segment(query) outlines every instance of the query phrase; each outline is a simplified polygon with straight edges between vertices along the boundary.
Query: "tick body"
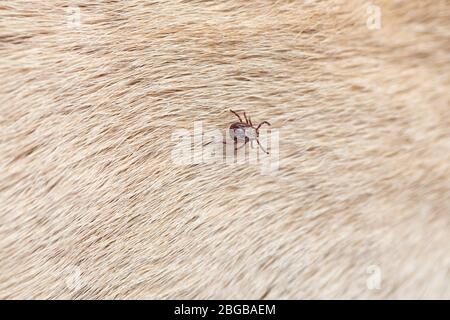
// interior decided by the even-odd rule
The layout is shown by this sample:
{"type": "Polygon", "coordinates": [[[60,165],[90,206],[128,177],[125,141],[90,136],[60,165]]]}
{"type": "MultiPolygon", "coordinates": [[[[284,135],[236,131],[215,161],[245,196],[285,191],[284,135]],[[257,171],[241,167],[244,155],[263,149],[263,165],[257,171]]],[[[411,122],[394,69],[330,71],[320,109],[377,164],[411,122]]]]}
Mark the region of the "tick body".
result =
{"type": "MultiPolygon", "coordinates": [[[[250,117],[248,119],[244,111],[244,115],[245,123],[241,118],[237,112],[230,110],[239,120],[239,122],[232,123],[229,129],[229,133],[235,144],[242,141],[244,147],[249,141],[256,141],[262,150],[267,154],[269,154],[261,145],[259,141],[259,129],[264,123],[270,126],[270,122],[264,121],[255,128],[252,123],[250,117]]],[[[235,147],[235,151],[239,148],[235,147]]]]}

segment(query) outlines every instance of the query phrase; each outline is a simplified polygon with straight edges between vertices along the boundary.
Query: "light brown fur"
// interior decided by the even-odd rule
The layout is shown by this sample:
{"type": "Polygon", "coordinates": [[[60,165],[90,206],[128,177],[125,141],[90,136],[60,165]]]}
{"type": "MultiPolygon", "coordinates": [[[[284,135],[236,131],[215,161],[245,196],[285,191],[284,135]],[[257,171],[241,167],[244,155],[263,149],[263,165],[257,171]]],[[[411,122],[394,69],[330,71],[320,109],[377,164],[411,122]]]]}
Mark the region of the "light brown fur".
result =
{"type": "Polygon", "coordinates": [[[0,3],[0,298],[438,298],[450,299],[450,92],[450,6],[448,1],[373,1],[381,8],[382,24],[378,31],[366,27],[368,1],[102,1],[6,1],[0,3]],[[225,130],[234,119],[229,108],[248,112],[257,123],[268,119],[280,132],[280,169],[272,175],[262,175],[257,165],[195,164],[177,167],[170,156],[174,145],[170,135],[178,128],[192,130],[194,121],[225,130]],[[80,25],[68,23],[68,5],[79,6],[80,25]],[[372,267],[381,271],[380,288],[369,287],[372,267]]]}

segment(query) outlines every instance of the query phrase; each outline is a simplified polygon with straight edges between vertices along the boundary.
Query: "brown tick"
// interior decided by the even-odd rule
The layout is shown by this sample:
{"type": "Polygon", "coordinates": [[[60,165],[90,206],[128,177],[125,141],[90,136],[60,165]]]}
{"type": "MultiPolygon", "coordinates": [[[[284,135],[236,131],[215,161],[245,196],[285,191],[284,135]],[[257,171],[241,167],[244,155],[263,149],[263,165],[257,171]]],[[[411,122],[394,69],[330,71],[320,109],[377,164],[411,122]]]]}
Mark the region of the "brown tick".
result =
{"type": "MultiPolygon", "coordinates": [[[[239,142],[245,142],[241,147],[246,145],[250,140],[253,148],[253,141],[255,140],[263,151],[267,154],[269,154],[261,145],[259,141],[259,129],[264,123],[270,126],[270,122],[264,121],[255,128],[252,123],[250,117],[248,119],[245,112],[244,113],[245,122],[243,122],[240,116],[234,111],[230,110],[232,113],[238,117],[239,121],[234,123],[230,125],[229,130],[231,138],[233,139],[235,144],[239,142]]],[[[235,147],[235,150],[239,149],[235,147]]]]}

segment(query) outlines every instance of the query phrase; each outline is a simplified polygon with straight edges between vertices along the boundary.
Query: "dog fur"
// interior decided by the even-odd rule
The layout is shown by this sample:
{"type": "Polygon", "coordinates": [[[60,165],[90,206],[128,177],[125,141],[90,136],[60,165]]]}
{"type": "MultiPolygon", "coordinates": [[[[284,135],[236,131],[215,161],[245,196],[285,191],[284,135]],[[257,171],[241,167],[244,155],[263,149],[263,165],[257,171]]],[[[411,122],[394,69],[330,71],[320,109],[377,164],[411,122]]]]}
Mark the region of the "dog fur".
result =
{"type": "Polygon", "coordinates": [[[176,298],[199,299],[402,298],[450,299],[450,2],[442,0],[363,1],[240,1],[63,0],[31,2],[2,0],[0,12],[0,299],[111,299],[176,298]],[[178,166],[171,155],[174,147],[173,132],[178,129],[193,131],[194,121],[226,131],[235,118],[228,110],[246,111],[256,123],[267,119],[279,133],[279,170],[262,175],[257,164],[192,163],[178,166]],[[375,5],[381,12],[380,28],[370,28],[368,21],[375,5]]]}

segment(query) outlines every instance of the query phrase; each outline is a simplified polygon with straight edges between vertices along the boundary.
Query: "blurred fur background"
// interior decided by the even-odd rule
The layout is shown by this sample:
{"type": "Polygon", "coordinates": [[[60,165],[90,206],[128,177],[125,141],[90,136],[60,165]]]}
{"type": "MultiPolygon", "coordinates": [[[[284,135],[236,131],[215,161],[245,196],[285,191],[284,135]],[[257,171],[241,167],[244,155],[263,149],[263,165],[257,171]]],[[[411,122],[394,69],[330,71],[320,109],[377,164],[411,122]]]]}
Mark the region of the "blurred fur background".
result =
{"type": "Polygon", "coordinates": [[[33,2],[2,0],[0,10],[0,298],[231,298],[235,299],[284,298],[450,298],[450,4],[447,0],[383,1],[153,1],[61,0],[33,2]],[[256,123],[267,120],[280,132],[280,170],[263,176],[258,165],[192,164],[177,167],[170,156],[175,143],[170,136],[177,129],[193,130],[193,121],[225,130],[234,119],[228,109],[246,111],[256,123]],[[372,24],[379,12],[380,25],[372,24]]]}

